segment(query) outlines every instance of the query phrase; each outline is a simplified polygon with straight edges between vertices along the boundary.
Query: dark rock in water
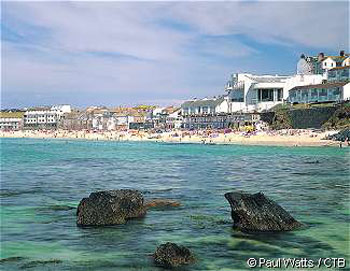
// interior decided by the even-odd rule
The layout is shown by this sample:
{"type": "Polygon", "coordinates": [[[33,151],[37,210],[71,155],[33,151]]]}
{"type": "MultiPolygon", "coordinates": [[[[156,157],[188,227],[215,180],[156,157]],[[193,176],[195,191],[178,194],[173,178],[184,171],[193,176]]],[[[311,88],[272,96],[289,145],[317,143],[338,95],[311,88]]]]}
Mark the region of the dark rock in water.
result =
{"type": "Polygon", "coordinates": [[[21,269],[27,269],[37,267],[43,265],[50,265],[48,264],[56,265],[62,263],[62,260],[58,259],[51,259],[47,260],[36,260],[28,262],[20,266],[21,269]]]}
{"type": "Polygon", "coordinates": [[[305,164],[319,164],[320,163],[319,160],[314,160],[316,161],[306,161],[305,164]]]}
{"type": "Polygon", "coordinates": [[[25,260],[26,258],[18,256],[14,256],[16,257],[12,257],[4,258],[0,259],[0,263],[11,262],[15,262],[25,260]]]}
{"type": "Polygon", "coordinates": [[[304,225],[296,220],[286,211],[279,205],[273,201],[265,197],[263,193],[249,194],[234,192],[224,194],[225,198],[229,201],[231,208],[231,213],[234,224],[235,227],[243,231],[288,231],[298,229],[304,225]]]}
{"type": "Polygon", "coordinates": [[[145,207],[148,208],[164,208],[173,207],[177,207],[181,206],[181,204],[175,200],[165,199],[157,198],[159,199],[151,199],[146,201],[145,203],[145,207]]]}
{"type": "Polygon", "coordinates": [[[195,258],[191,251],[187,248],[183,246],[178,246],[177,244],[168,242],[164,244],[163,244],[158,247],[153,255],[155,264],[164,267],[168,268],[182,266],[180,265],[185,265],[190,264],[195,262],[195,258]]]}
{"type": "Polygon", "coordinates": [[[108,191],[103,191],[91,193],[89,198],[83,198],[80,203],[77,210],[77,226],[96,226],[113,225],[124,224],[128,219],[142,217],[147,213],[143,203],[143,197],[140,191],[134,190],[112,190],[108,191]]]}

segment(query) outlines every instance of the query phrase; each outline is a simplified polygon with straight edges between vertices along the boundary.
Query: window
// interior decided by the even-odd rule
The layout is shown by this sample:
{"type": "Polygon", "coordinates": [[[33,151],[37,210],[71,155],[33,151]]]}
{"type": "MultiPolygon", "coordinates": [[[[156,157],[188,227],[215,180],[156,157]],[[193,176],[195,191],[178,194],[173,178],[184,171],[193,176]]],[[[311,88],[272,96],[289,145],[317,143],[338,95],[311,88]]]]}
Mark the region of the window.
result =
{"type": "Polygon", "coordinates": [[[230,93],[231,99],[234,102],[243,102],[244,100],[244,90],[237,90],[233,91],[230,93]]]}
{"type": "Polygon", "coordinates": [[[308,98],[308,90],[306,89],[304,90],[302,90],[302,98],[303,100],[307,100],[308,98]]]}
{"type": "Polygon", "coordinates": [[[341,74],[341,76],[348,77],[349,77],[349,69],[344,69],[341,74]]]}
{"type": "Polygon", "coordinates": [[[319,94],[319,95],[324,97],[327,96],[327,89],[321,89],[320,93],[319,94]]]}
{"type": "Polygon", "coordinates": [[[338,95],[336,96],[340,95],[340,88],[339,87],[334,89],[333,90],[333,95],[338,95]]]}
{"type": "Polygon", "coordinates": [[[283,90],[281,89],[276,90],[278,91],[277,94],[277,99],[278,101],[282,101],[283,97],[283,90]]]}
{"type": "Polygon", "coordinates": [[[258,101],[261,102],[273,101],[273,89],[258,89],[258,101]]]}
{"type": "Polygon", "coordinates": [[[292,91],[290,91],[290,97],[292,98],[296,98],[297,94],[296,96],[296,91],[294,90],[292,91]]]}
{"type": "Polygon", "coordinates": [[[336,75],[335,71],[329,71],[328,76],[330,78],[335,78],[336,76],[336,75]]]}
{"type": "Polygon", "coordinates": [[[312,89],[311,92],[311,97],[317,97],[318,95],[318,93],[317,89],[312,89]]]}

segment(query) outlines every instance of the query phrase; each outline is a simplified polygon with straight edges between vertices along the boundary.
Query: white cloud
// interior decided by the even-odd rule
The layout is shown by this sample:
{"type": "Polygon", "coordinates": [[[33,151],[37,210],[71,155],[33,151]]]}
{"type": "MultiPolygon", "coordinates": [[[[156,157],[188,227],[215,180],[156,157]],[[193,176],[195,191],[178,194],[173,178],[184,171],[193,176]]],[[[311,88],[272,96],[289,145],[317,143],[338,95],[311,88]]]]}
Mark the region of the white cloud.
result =
{"type": "Polygon", "coordinates": [[[329,49],[349,47],[349,2],[282,2],[284,1],[276,2],[254,1],[252,2],[192,3],[177,3],[172,11],[178,17],[194,26],[202,33],[210,35],[220,35],[241,34],[261,42],[295,43],[318,48],[322,47],[329,49]]]}
{"type": "MultiPolygon", "coordinates": [[[[104,100],[114,102],[156,100],[160,101],[184,99],[195,96],[199,97],[211,94],[216,95],[222,92],[222,87],[228,75],[236,69],[246,68],[243,59],[254,56],[261,56],[261,50],[239,38],[241,37],[259,42],[302,47],[338,49],[346,45],[348,38],[348,26],[344,21],[348,13],[345,3],[312,3],[250,2],[246,3],[230,2],[209,3],[205,2],[147,3],[69,2],[17,2],[13,3],[5,2],[3,6],[3,23],[18,35],[14,38],[3,42],[3,70],[2,77],[3,100],[15,93],[43,93],[54,100],[60,93],[69,100],[72,96],[80,96],[82,100],[90,95],[103,101],[103,96],[113,97],[104,100]]],[[[253,61],[255,67],[259,65],[253,61]]]]}

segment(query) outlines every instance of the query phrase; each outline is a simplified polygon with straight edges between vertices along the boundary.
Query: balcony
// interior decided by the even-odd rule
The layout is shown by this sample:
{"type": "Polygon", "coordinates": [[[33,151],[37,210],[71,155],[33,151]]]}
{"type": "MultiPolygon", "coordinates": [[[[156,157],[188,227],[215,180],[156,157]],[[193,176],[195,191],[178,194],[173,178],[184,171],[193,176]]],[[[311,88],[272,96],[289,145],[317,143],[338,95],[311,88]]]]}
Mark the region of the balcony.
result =
{"type": "Polygon", "coordinates": [[[225,91],[229,92],[230,91],[244,91],[244,82],[240,82],[232,83],[230,80],[225,86],[225,91]]]}

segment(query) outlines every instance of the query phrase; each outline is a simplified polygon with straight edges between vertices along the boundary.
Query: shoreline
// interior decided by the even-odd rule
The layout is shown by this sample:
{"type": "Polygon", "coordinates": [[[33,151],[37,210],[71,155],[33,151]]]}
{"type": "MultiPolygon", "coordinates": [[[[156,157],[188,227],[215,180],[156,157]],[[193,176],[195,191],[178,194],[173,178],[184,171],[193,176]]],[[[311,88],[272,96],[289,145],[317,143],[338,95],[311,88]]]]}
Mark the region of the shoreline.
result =
{"type": "Polygon", "coordinates": [[[111,131],[107,132],[75,131],[67,131],[63,130],[47,131],[34,130],[32,131],[0,131],[0,138],[15,138],[52,139],[75,140],[104,141],[127,142],[150,142],[180,144],[195,144],[218,145],[240,145],[273,146],[283,146],[296,147],[300,146],[307,147],[339,147],[339,142],[335,141],[322,139],[328,134],[334,132],[314,132],[302,130],[295,130],[296,135],[292,135],[275,132],[260,132],[254,135],[246,135],[242,132],[222,133],[213,133],[208,136],[195,131],[177,131],[165,132],[160,134],[154,133],[128,131],[124,132],[111,131]]]}

